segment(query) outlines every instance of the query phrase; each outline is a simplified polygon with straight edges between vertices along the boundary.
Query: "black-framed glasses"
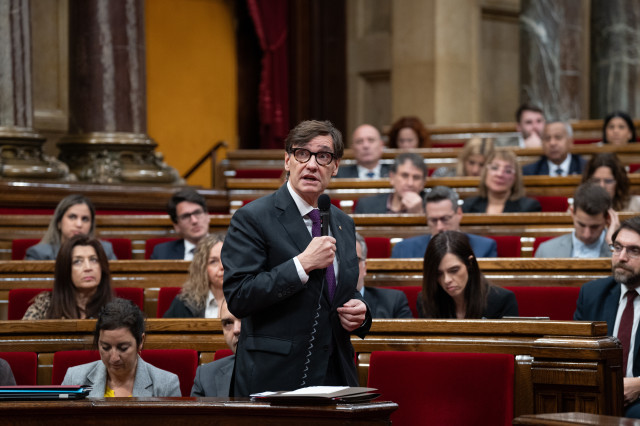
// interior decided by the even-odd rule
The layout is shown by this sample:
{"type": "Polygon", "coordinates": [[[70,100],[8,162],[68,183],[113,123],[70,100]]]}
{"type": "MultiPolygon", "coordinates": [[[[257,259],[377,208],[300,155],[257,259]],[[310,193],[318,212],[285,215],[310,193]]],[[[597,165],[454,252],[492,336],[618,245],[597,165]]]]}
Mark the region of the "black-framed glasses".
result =
{"type": "Polygon", "coordinates": [[[319,165],[326,166],[332,162],[335,157],[333,153],[325,151],[316,152],[312,152],[307,149],[303,148],[292,148],[291,152],[296,160],[301,163],[306,163],[310,160],[311,156],[315,156],[316,161],[319,165]]]}
{"type": "Polygon", "coordinates": [[[177,217],[179,222],[183,222],[191,220],[191,217],[195,217],[195,218],[199,219],[203,216],[205,212],[201,209],[189,213],[185,213],[177,217]]]}
{"type": "Polygon", "coordinates": [[[640,257],[640,247],[636,246],[626,246],[616,243],[609,245],[611,252],[616,255],[620,255],[625,248],[628,258],[636,258],[640,257]]]}

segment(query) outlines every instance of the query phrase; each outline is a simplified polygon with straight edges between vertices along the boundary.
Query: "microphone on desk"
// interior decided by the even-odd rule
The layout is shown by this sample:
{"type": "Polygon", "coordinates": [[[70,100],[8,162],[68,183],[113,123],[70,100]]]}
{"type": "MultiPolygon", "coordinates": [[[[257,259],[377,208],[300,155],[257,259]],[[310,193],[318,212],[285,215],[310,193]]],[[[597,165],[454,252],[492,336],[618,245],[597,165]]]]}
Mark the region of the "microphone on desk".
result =
{"type": "Polygon", "coordinates": [[[328,231],[331,218],[330,208],[331,204],[330,197],[325,194],[321,194],[318,199],[318,207],[320,215],[321,221],[321,235],[325,236],[329,235],[328,231]]]}

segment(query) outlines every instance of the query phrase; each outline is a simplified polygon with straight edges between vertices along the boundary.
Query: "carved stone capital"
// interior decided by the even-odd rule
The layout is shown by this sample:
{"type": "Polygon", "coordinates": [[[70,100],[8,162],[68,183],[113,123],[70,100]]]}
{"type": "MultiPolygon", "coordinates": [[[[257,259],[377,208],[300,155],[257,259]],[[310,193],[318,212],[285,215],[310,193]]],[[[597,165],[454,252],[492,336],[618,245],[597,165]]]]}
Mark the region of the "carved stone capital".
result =
{"type": "Polygon", "coordinates": [[[11,179],[26,179],[68,181],[76,180],[75,176],[69,173],[67,165],[60,161],[43,153],[42,148],[45,138],[31,129],[19,127],[0,127],[0,177],[11,179]]]}
{"type": "Polygon", "coordinates": [[[95,133],[74,134],[63,137],[58,143],[60,154],[59,158],[66,163],[81,181],[96,183],[142,183],[165,184],[183,184],[184,182],[174,168],[164,163],[162,155],[154,151],[157,144],[145,134],[139,134],[119,132],[93,132],[95,133]]]}

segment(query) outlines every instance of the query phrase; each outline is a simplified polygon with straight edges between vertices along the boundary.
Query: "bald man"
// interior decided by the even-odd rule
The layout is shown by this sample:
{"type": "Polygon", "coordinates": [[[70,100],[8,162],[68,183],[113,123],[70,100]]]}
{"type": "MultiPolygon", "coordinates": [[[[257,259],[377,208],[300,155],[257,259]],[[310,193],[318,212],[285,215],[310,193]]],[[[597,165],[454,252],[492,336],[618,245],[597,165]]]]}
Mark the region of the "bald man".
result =
{"type": "Polygon", "coordinates": [[[357,164],[355,165],[341,165],[336,176],[338,178],[349,178],[376,179],[386,177],[389,175],[390,166],[386,164],[381,164],[380,160],[382,156],[384,145],[380,132],[374,126],[367,124],[363,124],[354,131],[351,145],[357,164]]]}

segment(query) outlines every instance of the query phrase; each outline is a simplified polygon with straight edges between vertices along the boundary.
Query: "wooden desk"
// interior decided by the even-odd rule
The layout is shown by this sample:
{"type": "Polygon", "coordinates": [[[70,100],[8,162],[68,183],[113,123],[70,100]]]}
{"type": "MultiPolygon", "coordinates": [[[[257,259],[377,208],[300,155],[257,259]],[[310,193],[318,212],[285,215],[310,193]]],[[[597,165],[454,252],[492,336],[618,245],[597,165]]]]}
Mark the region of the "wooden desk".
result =
{"type": "Polygon", "coordinates": [[[628,418],[577,412],[565,412],[563,413],[552,413],[532,415],[525,415],[518,417],[513,420],[513,425],[549,426],[566,426],[585,425],[608,426],[640,426],[640,420],[628,418]]]}
{"type": "Polygon", "coordinates": [[[266,403],[252,402],[248,399],[230,398],[110,398],[76,401],[32,402],[0,402],[0,416],[2,424],[20,426],[38,425],[67,426],[71,424],[94,425],[146,425],[155,426],[160,424],[197,426],[202,425],[224,425],[253,426],[257,424],[288,425],[297,426],[302,424],[312,426],[343,424],[365,426],[372,425],[390,425],[390,414],[399,407],[393,402],[375,402],[359,404],[346,404],[323,406],[279,406],[266,403]]]}
{"type": "MultiPolygon", "coordinates": [[[[607,336],[607,327],[605,322],[577,322],[514,320],[376,320],[365,340],[352,336],[352,343],[358,356],[360,384],[365,387],[371,352],[384,350],[503,353],[515,355],[515,380],[514,415],[569,411],[582,411],[600,414],[621,415],[623,399],[621,366],[622,350],[618,340],[607,336]]],[[[41,321],[0,321],[0,351],[32,351],[38,353],[38,384],[50,384],[52,359],[54,351],[65,350],[91,349],[95,320],[45,320],[41,321]]],[[[194,349],[200,352],[201,359],[210,360],[213,352],[226,347],[219,320],[189,319],[148,319],[145,349],[172,348],[194,349]]]]}

